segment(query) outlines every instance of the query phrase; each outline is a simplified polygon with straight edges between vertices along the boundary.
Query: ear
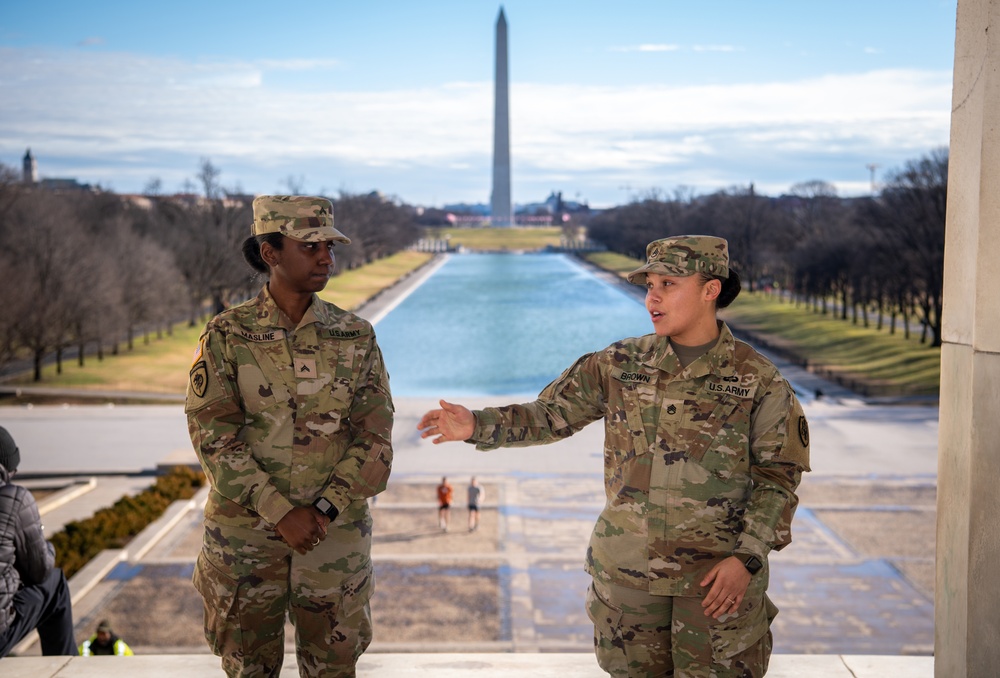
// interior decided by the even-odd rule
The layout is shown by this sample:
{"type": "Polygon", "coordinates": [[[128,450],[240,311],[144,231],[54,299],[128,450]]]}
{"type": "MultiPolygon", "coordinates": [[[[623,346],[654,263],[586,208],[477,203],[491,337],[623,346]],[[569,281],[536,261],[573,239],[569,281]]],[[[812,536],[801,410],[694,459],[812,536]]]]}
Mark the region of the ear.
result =
{"type": "Polygon", "coordinates": [[[706,301],[712,301],[718,298],[721,293],[722,284],[720,280],[714,278],[704,284],[703,291],[704,297],[706,301]]]}
{"type": "Polygon", "coordinates": [[[260,252],[262,260],[270,267],[276,266],[278,262],[278,254],[274,247],[269,242],[263,242],[260,247],[260,252]]]}

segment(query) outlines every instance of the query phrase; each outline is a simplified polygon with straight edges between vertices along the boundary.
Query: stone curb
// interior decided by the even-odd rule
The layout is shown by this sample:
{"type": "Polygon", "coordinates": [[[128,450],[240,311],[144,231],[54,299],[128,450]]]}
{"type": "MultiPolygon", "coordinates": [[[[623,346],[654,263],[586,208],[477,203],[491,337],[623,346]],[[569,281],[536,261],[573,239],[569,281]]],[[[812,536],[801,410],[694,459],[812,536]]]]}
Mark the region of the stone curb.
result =
{"type": "Polygon", "coordinates": [[[97,480],[94,476],[87,479],[74,479],[64,488],[46,498],[38,504],[39,516],[43,516],[49,512],[64,505],[69,502],[95,489],[97,485],[97,480]]]}

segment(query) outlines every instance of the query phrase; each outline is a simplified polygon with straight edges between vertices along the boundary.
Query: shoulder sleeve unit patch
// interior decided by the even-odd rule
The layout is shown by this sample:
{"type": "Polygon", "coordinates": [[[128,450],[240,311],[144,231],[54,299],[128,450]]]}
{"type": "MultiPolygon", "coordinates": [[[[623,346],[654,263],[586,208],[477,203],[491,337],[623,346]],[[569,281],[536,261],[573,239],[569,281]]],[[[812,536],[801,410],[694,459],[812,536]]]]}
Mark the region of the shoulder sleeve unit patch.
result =
{"type": "Polygon", "coordinates": [[[191,368],[189,376],[191,393],[198,398],[203,398],[207,392],[208,384],[208,376],[207,365],[204,360],[200,360],[191,368]]]}

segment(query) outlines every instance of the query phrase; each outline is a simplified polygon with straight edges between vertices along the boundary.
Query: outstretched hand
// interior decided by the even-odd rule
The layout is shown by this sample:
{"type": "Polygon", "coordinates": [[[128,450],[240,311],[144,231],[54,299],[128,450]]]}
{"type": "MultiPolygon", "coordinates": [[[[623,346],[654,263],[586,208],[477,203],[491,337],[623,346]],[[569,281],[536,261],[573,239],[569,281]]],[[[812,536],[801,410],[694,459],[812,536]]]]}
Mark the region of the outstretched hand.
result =
{"type": "Polygon", "coordinates": [[[475,427],[475,415],[466,407],[440,400],[441,409],[431,410],[424,414],[417,427],[421,432],[421,438],[438,436],[432,441],[436,444],[449,441],[464,441],[472,437],[475,427]]]}

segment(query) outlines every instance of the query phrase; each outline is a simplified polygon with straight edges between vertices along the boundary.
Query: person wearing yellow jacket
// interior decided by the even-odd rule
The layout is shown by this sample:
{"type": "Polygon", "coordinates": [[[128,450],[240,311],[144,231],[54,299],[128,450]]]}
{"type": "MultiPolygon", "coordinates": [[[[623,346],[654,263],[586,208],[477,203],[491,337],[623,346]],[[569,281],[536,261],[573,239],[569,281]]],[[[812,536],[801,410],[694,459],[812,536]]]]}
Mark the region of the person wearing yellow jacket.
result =
{"type": "Polygon", "coordinates": [[[133,651],[126,642],[116,635],[107,620],[101,620],[98,625],[95,634],[83,642],[79,647],[79,655],[84,656],[108,655],[113,656],[133,656],[133,651]]]}

